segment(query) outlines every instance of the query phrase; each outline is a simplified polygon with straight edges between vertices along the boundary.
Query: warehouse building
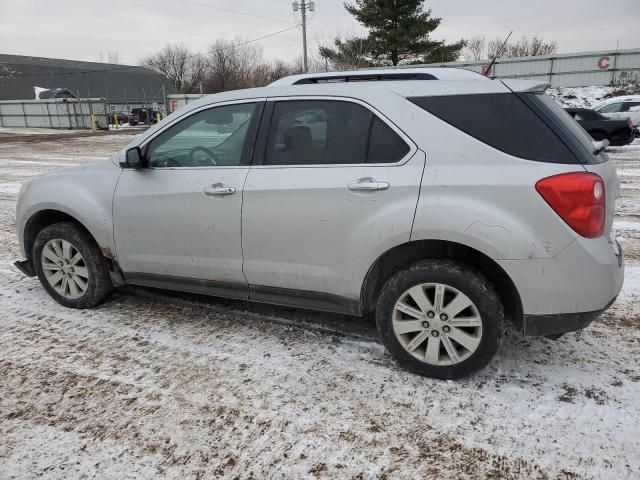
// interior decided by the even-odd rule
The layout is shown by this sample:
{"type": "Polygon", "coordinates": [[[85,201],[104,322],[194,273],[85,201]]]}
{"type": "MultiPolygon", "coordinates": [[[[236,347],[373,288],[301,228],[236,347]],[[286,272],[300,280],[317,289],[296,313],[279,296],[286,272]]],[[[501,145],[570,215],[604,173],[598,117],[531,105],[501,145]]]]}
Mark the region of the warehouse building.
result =
{"type": "Polygon", "coordinates": [[[106,98],[110,104],[127,105],[133,108],[154,102],[164,103],[164,94],[174,93],[175,89],[170,81],[164,76],[146,68],[138,66],[122,65],[14,55],[0,54],[0,100],[28,100],[39,98],[51,98],[57,89],[66,90],[62,95],[71,95],[86,98],[106,98]]]}

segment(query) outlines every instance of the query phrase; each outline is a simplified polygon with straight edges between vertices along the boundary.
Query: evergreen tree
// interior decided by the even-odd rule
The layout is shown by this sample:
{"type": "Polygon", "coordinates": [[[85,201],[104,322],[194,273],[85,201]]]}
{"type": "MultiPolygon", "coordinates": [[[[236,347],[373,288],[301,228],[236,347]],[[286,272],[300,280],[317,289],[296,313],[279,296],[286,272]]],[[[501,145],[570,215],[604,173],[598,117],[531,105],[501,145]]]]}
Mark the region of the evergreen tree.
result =
{"type": "Polygon", "coordinates": [[[431,17],[431,10],[423,11],[423,0],[355,0],[355,4],[345,3],[345,8],[362,24],[369,29],[368,43],[371,47],[370,55],[373,60],[382,65],[389,65],[444,62],[456,60],[465,44],[464,40],[451,44],[446,44],[442,41],[435,41],[430,39],[430,34],[441,24],[441,18],[431,17]]]}

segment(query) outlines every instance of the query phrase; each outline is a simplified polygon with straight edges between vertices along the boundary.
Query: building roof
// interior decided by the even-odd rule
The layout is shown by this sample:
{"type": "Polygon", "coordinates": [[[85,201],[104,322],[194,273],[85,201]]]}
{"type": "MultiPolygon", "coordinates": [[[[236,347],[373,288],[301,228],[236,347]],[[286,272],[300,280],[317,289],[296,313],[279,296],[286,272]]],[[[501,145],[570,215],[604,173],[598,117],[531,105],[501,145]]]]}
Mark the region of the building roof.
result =
{"type": "Polygon", "coordinates": [[[66,88],[82,97],[109,97],[109,99],[122,101],[125,97],[131,101],[141,101],[145,98],[150,101],[159,101],[162,97],[162,88],[164,84],[167,94],[175,93],[175,89],[169,80],[161,74],[140,66],[123,65],[14,55],[0,54],[0,100],[35,99],[34,86],[51,89],[66,88]]]}

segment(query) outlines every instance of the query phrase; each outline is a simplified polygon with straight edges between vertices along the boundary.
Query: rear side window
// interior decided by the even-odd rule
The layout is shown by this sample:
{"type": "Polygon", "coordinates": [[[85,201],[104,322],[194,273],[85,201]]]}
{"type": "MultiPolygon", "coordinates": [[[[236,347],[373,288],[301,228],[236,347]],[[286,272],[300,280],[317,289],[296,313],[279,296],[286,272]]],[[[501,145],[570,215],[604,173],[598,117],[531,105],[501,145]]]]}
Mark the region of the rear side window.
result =
{"type": "Polygon", "coordinates": [[[336,100],[293,100],[276,102],[270,125],[264,165],[326,165],[380,163],[393,163],[399,161],[409,152],[410,148],[402,138],[368,109],[355,103],[336,100]]]}
{"type": "Polygon", "coordinates": [[[367,159],[367,163],[393,163],[402,159],[410,150],[409,146],[386,124],[378,118],[374,116],[372,126],[367,159]]]}
{"type": "Polygon", "coordinates": [[[640,102],[625,102],[622,107],[621,110],[621,112],[625,112],[629,111],[634,108],[640,106],[640,102]]]}
{"type": "Polygon", "coordinates": [[[543,162],[571,164],[579,162],[572,152],[545,122],[516,95],[511,93],[495,93],[446,96],[419,97],[409,98],[411,102],[482,142],[508,154],[525,159],[543,162]]]}

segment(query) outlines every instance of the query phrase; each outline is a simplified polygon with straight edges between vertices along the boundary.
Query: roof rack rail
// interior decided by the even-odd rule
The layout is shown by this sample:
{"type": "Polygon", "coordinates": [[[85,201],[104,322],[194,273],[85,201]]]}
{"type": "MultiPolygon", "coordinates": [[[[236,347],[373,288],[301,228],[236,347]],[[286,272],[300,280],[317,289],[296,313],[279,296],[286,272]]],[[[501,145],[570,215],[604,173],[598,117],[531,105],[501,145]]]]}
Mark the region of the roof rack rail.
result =
{"type": "Polygon", "coordinates": [[[405,72],[389,73],[381,73],[377,74],[372,72],[367,74],[361,73],[357,74],[329,75],[309,76],[293,82],[294,85],[326,83],[347,82],[376,81],[383,81],[387,80],[391,81],[404,80],[438,80],[434,75],[427,73],[409,73],[405,72]]]}
{"type": "Polygon", "coordinates": [[[490,79],[477,72],[460,68],[440,67],[400,66],[402,67],[381,67],[348,71],[322,72],[292,75],[280,78],[268,85],[273,86],[310,85],[337,83],[366,82],[386,81],[421,80],[461,80],[465,81],[476,80],[490,81],[490,79]]]}

